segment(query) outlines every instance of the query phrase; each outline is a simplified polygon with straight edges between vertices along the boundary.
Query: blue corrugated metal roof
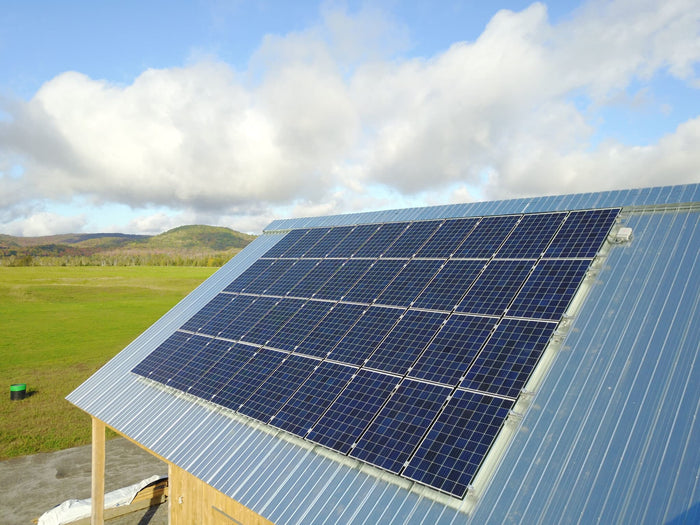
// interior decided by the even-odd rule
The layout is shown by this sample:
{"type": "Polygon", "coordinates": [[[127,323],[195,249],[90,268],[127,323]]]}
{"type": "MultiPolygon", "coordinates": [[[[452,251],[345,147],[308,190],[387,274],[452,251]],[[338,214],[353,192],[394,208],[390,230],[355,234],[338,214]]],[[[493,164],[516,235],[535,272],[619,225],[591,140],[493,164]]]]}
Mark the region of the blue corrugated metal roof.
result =
{"type": "Polygon", "coordinates": [[[261,236],[70,395],[69,400],[128,436],[276,523],[523,523],[580,522],[700,523],[700,431],[698,420],[700,401],[699,343],[700,251],[700,184],[681,186],[478,203],[272,222],[267,231],[356,223],[623,206],[624,224],[634,229],[633,242],[611,248],[549,371],[532,400],[502,458],[497,462],[491,481],[467,497],[468,515],[410,484],[346,459],[340,460],[305,443],[291,441],[218,409],[139,379],[129,371],[237,275],[284,236],[278,233],[261,236]],[[659,207],[676,203],[695,205],[659,207]]]}

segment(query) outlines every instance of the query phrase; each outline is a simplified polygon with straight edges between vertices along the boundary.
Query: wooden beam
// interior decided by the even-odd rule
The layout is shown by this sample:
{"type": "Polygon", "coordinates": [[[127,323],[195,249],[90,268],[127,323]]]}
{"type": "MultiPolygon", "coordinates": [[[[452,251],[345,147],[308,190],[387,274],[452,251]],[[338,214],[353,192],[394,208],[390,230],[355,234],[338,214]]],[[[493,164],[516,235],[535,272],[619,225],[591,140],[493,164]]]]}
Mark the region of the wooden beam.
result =
{"type": "Polygon", "coordinates": [[[92,467],[91,490],[91,525],[104,525],[104,504],[105,482],[105,423],[92,416],[92,467]]]}

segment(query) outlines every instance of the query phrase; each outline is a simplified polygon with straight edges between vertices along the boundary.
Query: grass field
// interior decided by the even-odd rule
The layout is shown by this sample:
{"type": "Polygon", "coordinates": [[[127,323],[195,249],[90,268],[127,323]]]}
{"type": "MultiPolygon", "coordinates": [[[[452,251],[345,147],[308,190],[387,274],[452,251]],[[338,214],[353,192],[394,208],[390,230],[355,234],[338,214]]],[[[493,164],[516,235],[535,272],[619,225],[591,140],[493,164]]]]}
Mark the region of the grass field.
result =
{"type": "Polygon", "coordinates": [[[90,443],[90,418],[65,400],[64,397],[214,272],[217,268],[165,267],[40,267],[10,268],[0,267],[0,386],[4,391],[0,396],[0,459],[66,448],[90,443]],[[20,401],[10,401],[10,384],[26,382],[28,397],[20,401]]]}

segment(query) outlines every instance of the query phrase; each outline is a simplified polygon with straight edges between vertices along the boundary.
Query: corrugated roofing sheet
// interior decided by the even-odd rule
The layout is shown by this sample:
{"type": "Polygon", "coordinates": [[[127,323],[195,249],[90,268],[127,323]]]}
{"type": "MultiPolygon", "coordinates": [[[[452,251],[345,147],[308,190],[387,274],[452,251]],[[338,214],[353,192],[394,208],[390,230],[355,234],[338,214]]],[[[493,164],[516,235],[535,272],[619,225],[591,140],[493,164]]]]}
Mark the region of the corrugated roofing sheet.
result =
{"type": "Polygon", "coordinates": [[[633,242],[611,248],[547,375],[533,399],[490,482],[466,498],[477,505],[467,515],[390,476],[378,476],[368,467],[279,437],[206,404],[153,385],[131,373],[131,369],[236,276],[284,236],[281,232],[262,235],[125,349],[68,397],[71,402],[274,522],[279,523],[523,523],[581,522],[700,523],[700,428],[697,417],[700,404],[699,340],[700,254],[700,184],[682,186],[503,201],[272,222],[267,232],[303,227],[479,215],[623,206],[624,224],[633,228],[633,242]]]}

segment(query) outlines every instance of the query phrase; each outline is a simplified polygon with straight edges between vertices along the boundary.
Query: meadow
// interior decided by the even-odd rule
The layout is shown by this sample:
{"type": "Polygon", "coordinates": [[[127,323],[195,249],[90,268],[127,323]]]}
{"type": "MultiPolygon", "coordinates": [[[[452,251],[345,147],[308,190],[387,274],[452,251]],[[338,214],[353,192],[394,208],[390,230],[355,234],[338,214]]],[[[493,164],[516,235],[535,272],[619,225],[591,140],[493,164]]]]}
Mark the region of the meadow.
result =
{"type": "Polygon", "coordinates": [[[64,399],[68,394],[214,272],[217,268],[168,266],[160,267],[134,266],[125,267],[0,267],[0,386],[4,391],[0,396],[0,460],[23,455],[56,450],[90,443],[90,417],[64,399]],[[10,384],[27,383],[27,397],[23,400],[10,401],[10,384]]]}

